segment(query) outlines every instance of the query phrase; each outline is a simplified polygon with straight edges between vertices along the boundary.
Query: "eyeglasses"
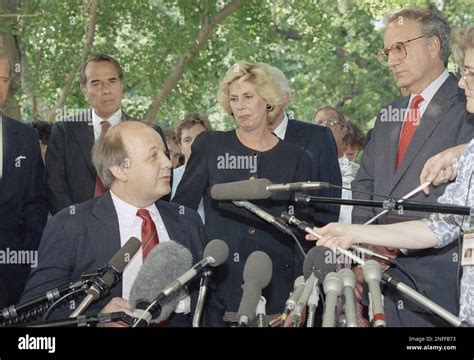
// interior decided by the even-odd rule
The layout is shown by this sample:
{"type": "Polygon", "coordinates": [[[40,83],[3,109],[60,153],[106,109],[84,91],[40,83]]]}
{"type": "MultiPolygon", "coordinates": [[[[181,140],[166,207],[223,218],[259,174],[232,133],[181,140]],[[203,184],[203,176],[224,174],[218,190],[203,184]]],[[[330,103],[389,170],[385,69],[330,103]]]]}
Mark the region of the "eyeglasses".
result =
{"type": "Polygon", "coordinates": [[[329,120],[318,123],[316,124],[323,126],[331,128],[333,128],[337,125],[341,125],[341,127],[345,126],[341,124],[340,123],[337,119],[329,119],[329,120]]]}
{"type": "Polygon", "coordinates": [[[396,57],[395,58],[395,59],[400,60],[404,59],[407,55],[405,44],[416,40],[425,37],[424,35],[418,37],[401,42],[398,42],[392,45],[390,48],[386,49],[379,49],[376,53],[377,58],[382,65],[387,65],[389,57],[390,52],[392,52],[392,56],[396,57]]]}

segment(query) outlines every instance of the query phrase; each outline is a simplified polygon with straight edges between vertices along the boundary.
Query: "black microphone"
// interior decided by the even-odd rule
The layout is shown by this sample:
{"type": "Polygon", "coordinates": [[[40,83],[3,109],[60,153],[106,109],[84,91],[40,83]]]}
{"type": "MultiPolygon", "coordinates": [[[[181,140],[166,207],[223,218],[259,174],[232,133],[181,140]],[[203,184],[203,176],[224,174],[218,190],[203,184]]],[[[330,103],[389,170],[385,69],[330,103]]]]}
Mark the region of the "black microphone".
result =
{"type": "Polygon", "coordinates": [[[168,297],[166,302],[157,303],[153,311],[148,308],[161,293],[162,289],[174,279],[178,277],[192,266],[192,256],[189,250],[175,241],[167,241],[158,244],[151,250],[139,271],[130,291],[129,303],[134,310],[133,317],[138,319],[135,324],[137,327],[148,326],[153,318],[157,323],[167,319],[174,310],[182,294],[178,293],[168,297]]]}
{"type": "MultiPolygon", "coordinates": [[[[155,312],[169,296],[173,295],[198,274],[204,268],[209,265],[213,267],[219,266],[227,260],[229,249],[227,245],[223,240],[215,239],[208,243],[204,251],[204,258],[188,270],[183,273],[164,288],[147,308],[146,311],[151,314],[155,312]]],[[[138,323],[133,326],[138,327],[145,325],[145,324],[136,322],[138,323]]]]}
{"type": "Polygon", "coordinates": [[[331,184],[324,182],[300,182],[292,183],[272,184],[271,181],[265,178],[259,178],[261,179],[248,180],[233,182],[218,184],[213,185],[211,189],[211,195],[214,200],[250,200],[267,199],[271,197],[272,192],[316,190],[324,188],[329,188],[331,184]]]}
{"type": "Polygon", "coordinates": [[[270,257],[265,253],[261,251],[255,251],[249,255],[245,264],[243,274],[244,283],[242,286],[243,292],[238,311],[239,325],[243,327],[248,326],[249,322],[253,320],[256,314],[256,310],[263,290],[270,282],[272,277],[273,267],[270,257]]]}
{"type": "Polygon", "coordinates": [[[113,257],[104,267],[100,269],[100,275],[91,279],[92,283],[93,283],[86,292],[87,295],[81,303],[70,316],[70,318],[74,318],[82,314],[92,302],[107,294],[109,290],[119,282],[122,274],[126,266],[131,260],[141,247],[141,241],[135,237],[131,237],[126,243],[113,257]]]}

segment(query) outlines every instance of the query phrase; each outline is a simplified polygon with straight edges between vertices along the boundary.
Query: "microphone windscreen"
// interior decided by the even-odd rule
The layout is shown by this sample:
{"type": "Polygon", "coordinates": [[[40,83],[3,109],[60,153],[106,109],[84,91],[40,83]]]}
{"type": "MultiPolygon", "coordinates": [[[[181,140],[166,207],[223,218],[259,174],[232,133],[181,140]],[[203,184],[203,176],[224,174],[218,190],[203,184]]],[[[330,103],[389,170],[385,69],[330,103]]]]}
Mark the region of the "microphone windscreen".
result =
{"type": "MultiPolygon", "coordinates": [[[[138,303],[145,302],[151,303],[165,287],[192,267],[192,256],[188,249],[174,241],[167,241],[158,244],[151,250],[144,262],[132,286],[130,294],[129,301],[134,310],[138,303]]],[[[164,320],[168,318],[182,296],[182,292],[176,292],[166,298],[167,303],[163,305],[158,321],[164,320]]]]}
{"type": "Polygon", "coordinates": [[[271,282],[273,268],[272,261],[268,255],[264,252],[260,251],[255,251],[249,255],[246,261],[243,272],[243,277],[244,283],[250,282],[254,282],[258,284],[262,290],[264,288],[271,282]]]}
{"type": "Polygon", "coordinates": [[[216,261],[210,265],[213,267],[219,266],[227,260],[229,253],[229,248],[227,244],[222,240],[218,239],[214,239],[207,244],[204,250],[204,257],[211,257],[216,261]]]}
{"type": "Polygon", "coordinates": [[[336,259],[335,255],[332,250],[326,247],[320,246],[315,246],[306,254],[303,265],[303,273],[306,279],[314,272],[316,278],[321,281],[325,278],[327,274],[336,270],[336,259]]]}
{"type": "Polygon", "coordinates": [[[120,273],[122,273],[124,269],[141,247],[141,242],[138,238],[134,237],[130,237],[123,247],[117,252],[109,262],[110,266],[120,273]]]}
{"type": "Polygon", "coordinates": [[[248,180],[233,182],[218,184],[213,185],[211,189],[211,195],[214,200],[251,200],[266,199],[271,197],[272,193],[266,189],[267,186],[272,184],[270,180],[263,178],[260,179],[248,180]]]}

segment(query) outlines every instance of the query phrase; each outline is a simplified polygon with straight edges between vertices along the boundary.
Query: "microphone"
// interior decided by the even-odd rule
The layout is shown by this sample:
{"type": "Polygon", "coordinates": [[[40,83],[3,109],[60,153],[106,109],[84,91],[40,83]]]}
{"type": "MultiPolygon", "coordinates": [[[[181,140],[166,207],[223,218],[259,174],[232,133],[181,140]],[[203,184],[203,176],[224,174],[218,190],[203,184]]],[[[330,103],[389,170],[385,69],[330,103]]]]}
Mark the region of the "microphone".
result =
{"type": "Polygon", "coordinates": [[[192,324],[193,327],[199,327],[200,325],[200,321],[204,304],[205,298],[207,294],[208,285],[211,277],[212,277],[212,270],[208,269],[203,272],[200,283],[200,288],[195,312],[194,313],[192,324]]]}
{"type": "Polygon", "coordinates": [[[290,295],[285,304],[285,307],[281,320],[284,323],[289,313],[294,309],[299,298],[300,298],[303,291],[304,290],[305,280],[303,275],[300,275],[294,282],[294,286],[293,291],[290,295]]]}
{"type": "Polygon", "coordinates": [[[113,257],[100,271],[101,275],[95,277],[91,279],[93,284],[86,291],[86,296],[81,303],[70,316],[70,318],[75,318],[83,313],[93,301],[95,301],[107,293],[114,286],[120,281],[122,273],[127,265],[138,251],[141,247],[141,241],[135,237],[131,237],[126,243],[113,257]]]}
{"type": "Polygon", "coordinates": [[[323,289],[326,296],[325,309],[324,307],[322,327],[335,327],[335,317],[337,301],[338,297],[342,294],[343,286],[343,282],[341,278],[338,273],[334,272],[330,272],[324,280],[323,285],[323,289]]]}
{"type": "Polygon", "coordinates": [[[268,323],[267,325],[265,324],[266,306],[266,300],[264,296],[261,296],[256,309],[257,323],[259,328],[268,327],[268,323]]]}
{"type": "Polygon", "coordinates": [[[243,275],[244,284],[242,286],[243,292],[238,311],[239,326],[246,327],[254,318],[256,314],[256,309],[261,297],[262,291],[270,282],[272,277],[273,267],[270,257],[265,253],[261,251],[255,251],[249,255],[244,266],[243,275]]]}
{"type": "MultiPolygon", "coordinates": [[[[226,243],[221,240],[215,239],[208,243],[204,251],[204,258],[165,287],[145,310],[148,314],[152,314],[163,305],[160,303],[163,301],[173,294],[174,294],[193,278],[205,267],[209,265],[213,267],[219,266],[227,260],[229,249],[226,243]]],[[[134,327],[144,326],[146,324],[137,322],[134,327]]]]}
{"type": "Polygon", "coordinates": [[[346,321],[346,327],[357,327],[356,306],[354,295],[354,290],[356,283],[355,275],[351,269],[343,268],[337,272],[342,280],[343,286],[343,293],[345,301],[344,309],[346,321]]]}
{"type": "Polygon", "coordinates": [[[326,182],[300,182],[292,183],[272,184],[271,181],[265,178],[248,180],[233,182],[212,185],[211,190],[211,195],[214,200],[251,200],[266,199],[270,198],[273,192],[293,191],[318,190],[324,188],[329,188],[330,184],[326,182]]]}
{"type": "Polygon", "coordinates": [[[246,209],[260,218],[273,225],[279,230],[284,233],[291,235],[293,233],[290,226],[284,223],[281,219],[277,218],[253,204],[247,201],[232,201],[233,204],[238,207],[244,208],[246,209]]]}
{"type": "Polygon", "coordinates": [[[317,190],[330,187],[330,184],[326,182],[313,182],[310,181],[306,182],[287,183],[279,184],[275,184],[267,186],[267,190],[272,192],[293,191],[305,191],[317,190]]]}
{"type": "Polygon", "coordinates": [[[271,192],[266,188],[272,184],[267,178],[262,178],[260,179],[248,180],[225,183],[220,184],[216,184],[211,187],[211,197],[215,200],[251,200],[266,199],[272,196],[271,192]]]}
{"type": "Polygon", "coordinates": [[[135,309],[133,316],[138,319],[133,326],[148,326],[154,317],[157,323],[167,319],[174,310],[182,294],[178,293],[168,297],[166,302],[159,303],[154,312],[147,310],[153,301],[160,295],[161,291],[171,280],[176,278],[192,266],[192,256],[189,250],[175,241],[167,241],[158,244],[151,250],[139,271],[131,289],[129,300],[131,307],[135,309]]]}
{"type": "Polygon", "coordinates": [[[328,248],[320,246],[317,246],[308,251],[303,262],[303,273],[305,278],[307,279],[303,293],[299,299],[293,313],[293,325],[298,327],[301,320],[302,313],[308,302],[314,286],[318,286],[328,273],[335,270],[336,264],[328,259],[333,259],[332,251],[328,248]]]}
{"type": "Polygon", "coordinates": [[[382,274],[380,264],[374,260],[369,260],[364,262],[363,269],[363,273],[365,282],[367,283],[369,288],[369,292],[370,308],[372,312],[372,321],[373,327],[386,327],[382,294],[381,293],[380,282],[382,278],[382,274]]]}

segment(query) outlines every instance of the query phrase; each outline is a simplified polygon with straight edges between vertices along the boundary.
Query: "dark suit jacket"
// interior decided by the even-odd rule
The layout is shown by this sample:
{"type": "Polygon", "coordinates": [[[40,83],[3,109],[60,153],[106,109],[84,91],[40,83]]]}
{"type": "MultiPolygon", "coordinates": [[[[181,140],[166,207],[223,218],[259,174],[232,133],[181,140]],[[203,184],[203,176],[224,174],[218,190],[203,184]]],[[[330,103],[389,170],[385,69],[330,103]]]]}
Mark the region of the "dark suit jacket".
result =
{"type": "MultiPolygon", "coordinates": [[[[44,190],[44,168],[37,134],[35,130],[13,119],[3,116],[3,149],[0,149],[3,153],[3,175],[0,181],[0,251],[8,248],[15,250],[36,250],[40,244],[41,235],[47,219],[47,207],[44,190]]],[[[27,274],[30,268],[27,263],[22,266],[0,265],[0,280],[5,288],[0,295],[0,308],[18,301],[27,274]]]]}
{"type": "MultiPolygon", "coordinates": [[[[92,109],[88,111],[71,118],[62,119],[54,124],[52,128],[48,143],[48,147],[46,155],[46,187],[47,195],[50,211],[54,214],[67,207],[74,204],[81,203],[92,198],[94,194],[96,175],[96,171],[92,163],[91,153],[94,142],[94,132],[92,122],[92,109]]],[[[122,121],[135,120],[127,115],[123,111],[122,121]]],[[[164,137],[162,130],[158,127],[158,132],[164,137]]]]}
{"type": "MultiPolygon", "coordinates": [[[[312,163],[312,181],[327,182],[334,185],[342,186],[342,179],[337,154],[337,147],[330,129],[325,127],[293,119],[289,119],[287,130],[285,136],[285,140],[297,145],[310,156],[312,163]]],[[[315,225],[322,226],[332,222],[337,222],[339,217],[339,206],[318,205],[314,207],[315,212],[314,217],[315,225]]],[[[318,196],[341,198],[341,190],[336,188],[331,188],[314,191],[311,195],[318,196]]]]}
{"type": "MultiPolygon", "coordinates": [[[[39,266],[30,273],[22,298],[22,302],[44,294],[48,290],[63,286],[71,282],[78,280],[83,273],[93,273],[100,267],[106,264],[121,247],[118,219],[109,191],[102,196],[95,198],[76,206],[74,213],[70,213],[69,209],[65,209],[49,220],[44,233],[39,252],[39,266]]],[[[157,201],[157,206],[170,238],[189,249],[195,263],[203,258],[203,247],[207,242],[205,231],[199,216],[195,211],[187,208],[183,211],[178,205],[163,201],[157,201]]],[[[122,282],[118,283],[104,299],[89,307],[87,314],[96,314],[114,297],[122,297],[122,282]]],[[[190,284],[191,307],[195,308],[199,284],[196,280],[190,284]]],[[[59,311],[59,317],[66,317],[71,311],[59,311]]],[[[183,325],[183,319],[178,319],[176,323],[183,325]]],[[[208,324],[213,321],[208,318],[208,324]]],[[[209,303],[208,309],[213,306],[209,303]]]]}
{"type": "MultiPolygon", "coordinates": [[[[364,151],[361,162],[361,166],[355,180],[352,182],[353,198],[383,200],[385,196],[400,198],[418,186],[422,168],[430,157],[450,147],[470,141],[474,135],[474,127],[466,115],[464,92],[457,87],[457,80],[452,74],[440,88],[429,104],[414,135],[398,170],[396,168],[396,158],[402,121],[388,121],[388,113],[407,108],[409,97],[400,98],[381,111],[377,120],[371,137],[364,151]],[[355,192],[354,189],[382,195],[374,196],[355,192]]],[[[448,247],[441,249],[432,249],[414,252],[407,256],[402,256],[397,260],[407,268],[417,281],[420,288],[426,292],[432,300],[457,314],[458,302],[456,287],[458,262],[453,261],[453,254],[459,250],[456,241],[448,247]]],[[[385,300],[388,325],[395,326],[431,326],[441,324],[436,317],[411,311],[420,309],[410,306],[409,301],[400,295],[387,291],[385,300]]],[[[417,212],[405,212],[401,216],[394,213],[380,218],[379,223],[391,223],[423,218],[430,214],[417,212]]],[[[382,209],[353,208],[353,223],[363,223],[382,209]]],[[[444,192],[445,186],[437,186],[428,197],[421,191],[410,200],[435,203],[438,197],[444,192]]],[[[393,271],[395,275],[411,286],[413,285],[401,272],[393,271]]]]}

